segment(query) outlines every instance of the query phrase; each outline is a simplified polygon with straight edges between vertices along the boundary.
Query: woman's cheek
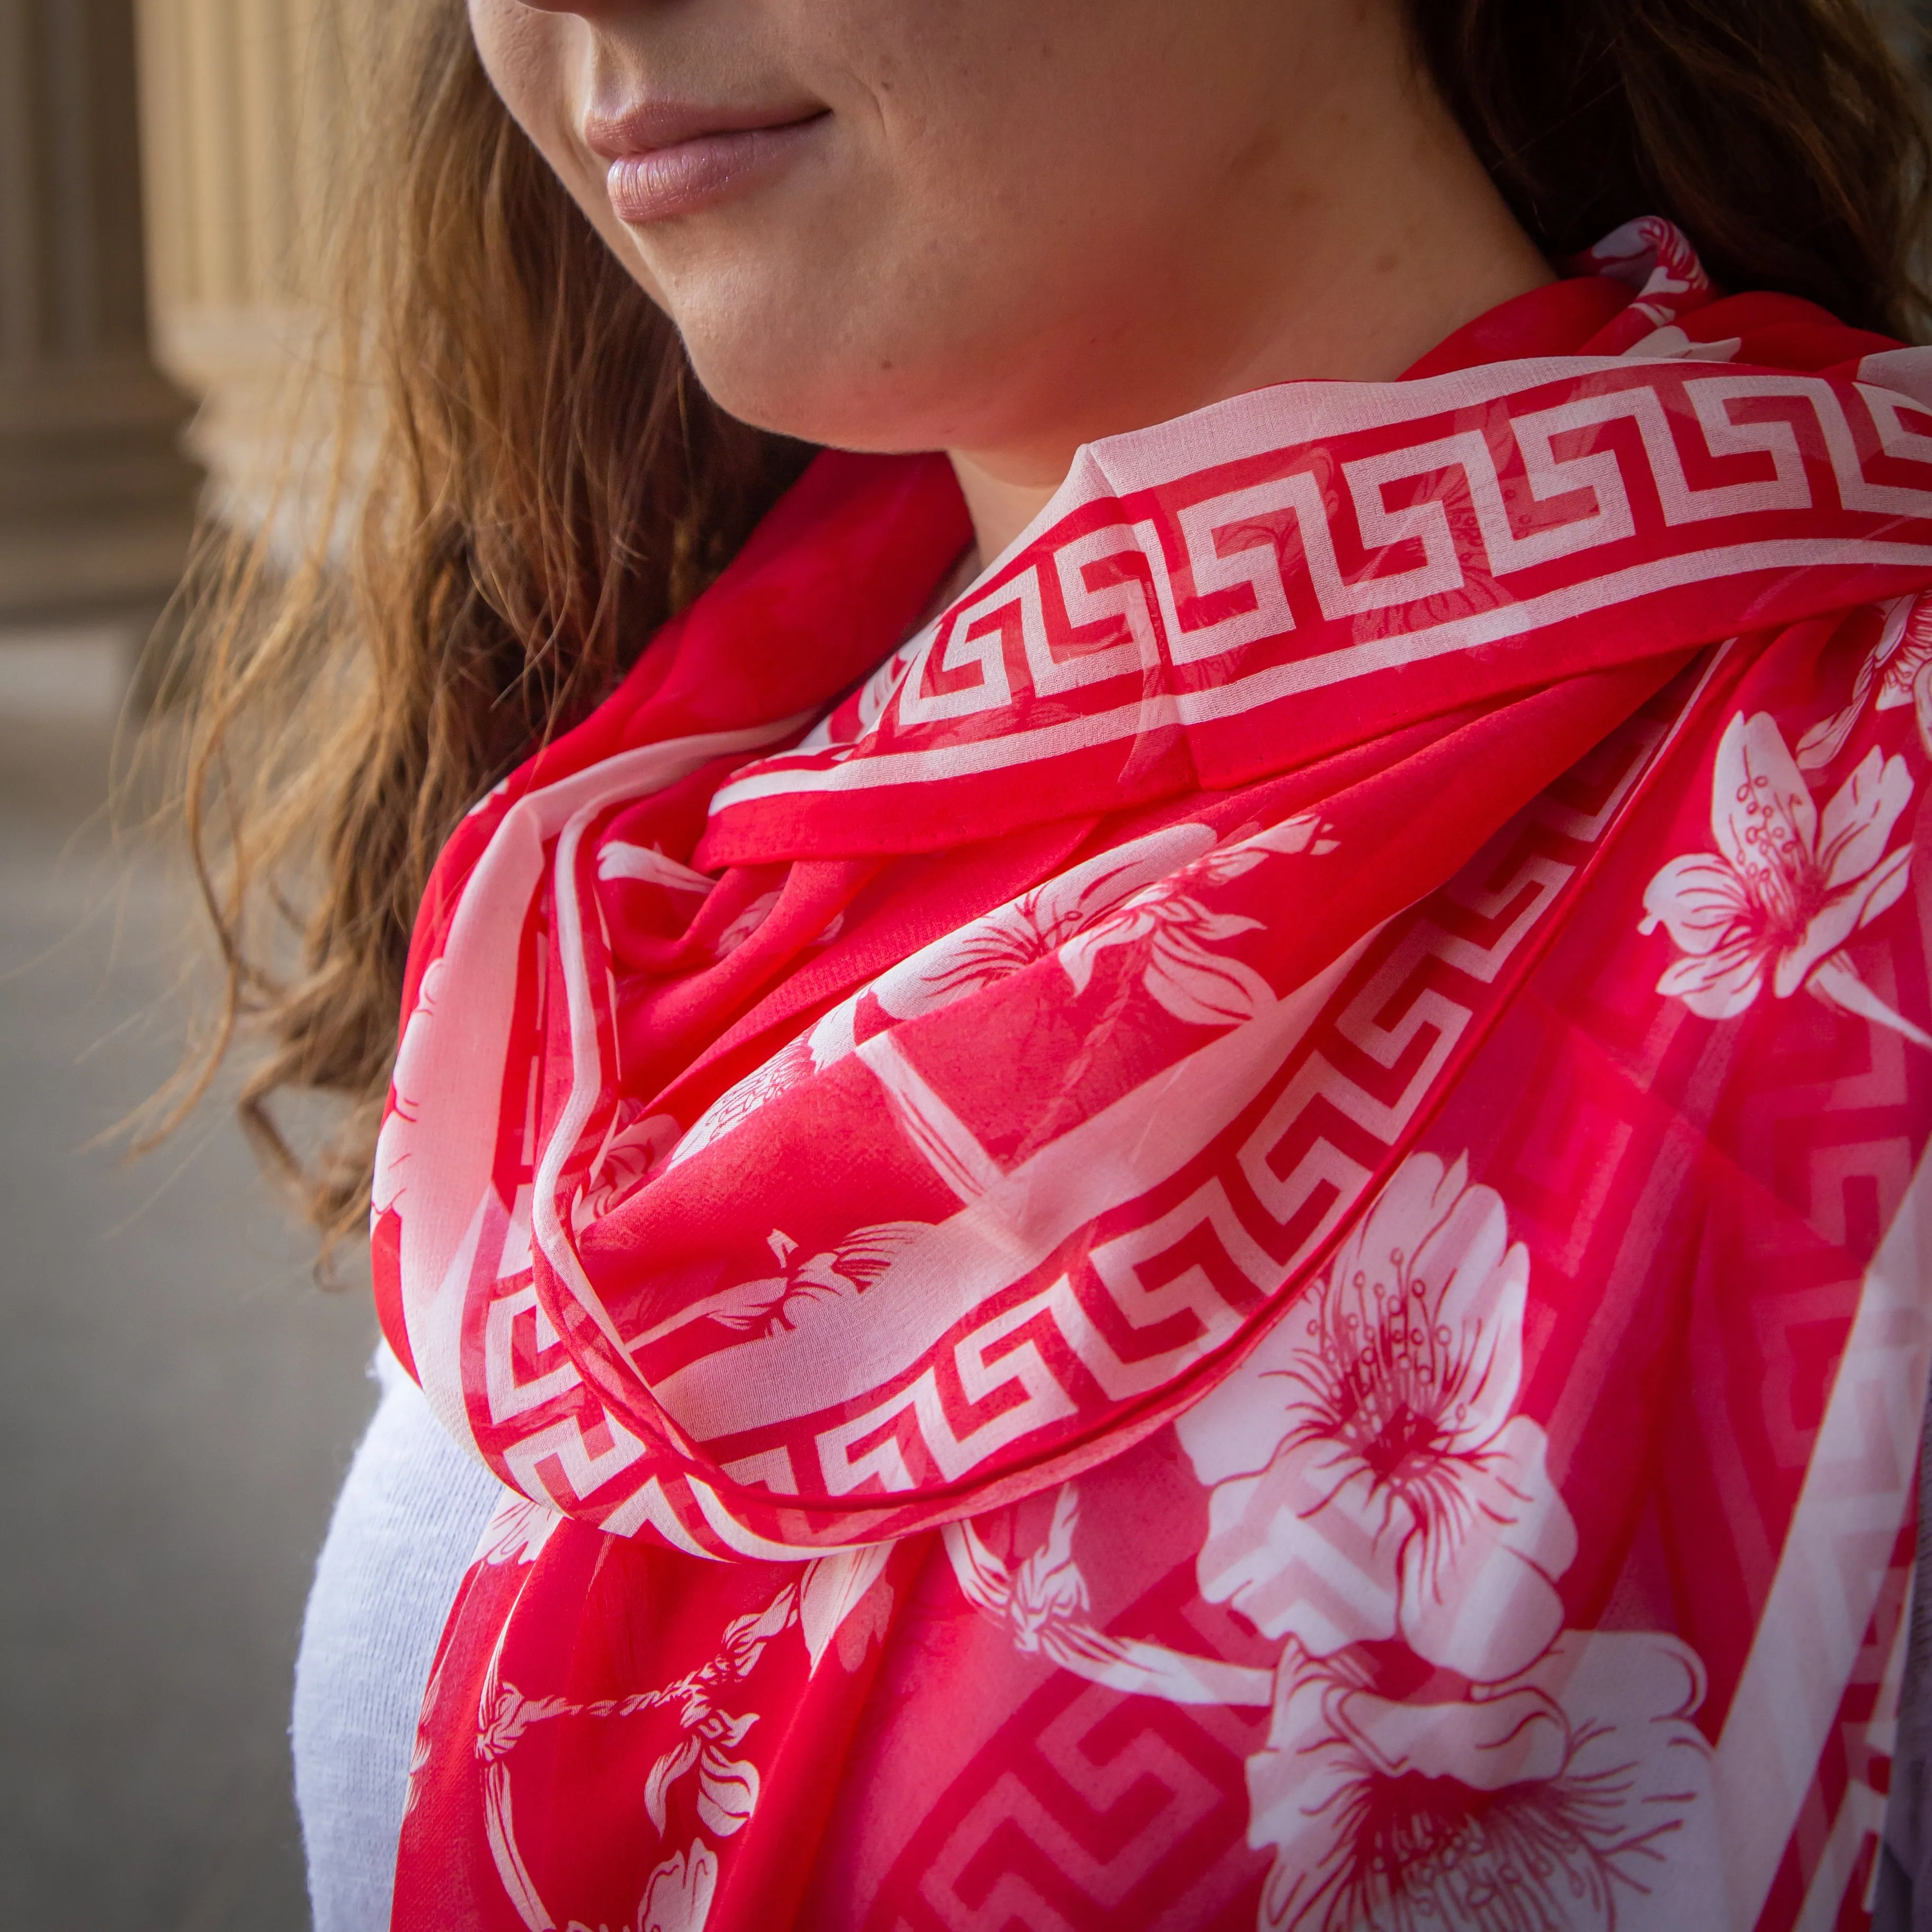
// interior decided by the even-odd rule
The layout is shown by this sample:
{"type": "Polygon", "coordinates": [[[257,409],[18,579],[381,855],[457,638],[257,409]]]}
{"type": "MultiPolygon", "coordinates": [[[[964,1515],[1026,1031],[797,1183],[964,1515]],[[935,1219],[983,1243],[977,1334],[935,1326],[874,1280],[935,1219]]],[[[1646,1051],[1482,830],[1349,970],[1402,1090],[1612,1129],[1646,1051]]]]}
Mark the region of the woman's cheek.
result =
{"type": "Polygon", "coordinates": [[[518,4],[518,0],[467,0],[471,31],[486,74],[512,113],[541,147],[545,146],[537,130],[546,121],[559,125],[567,108],[566,94],[566,36],[572,23],[570,16],[553,14],[518,4]]]}

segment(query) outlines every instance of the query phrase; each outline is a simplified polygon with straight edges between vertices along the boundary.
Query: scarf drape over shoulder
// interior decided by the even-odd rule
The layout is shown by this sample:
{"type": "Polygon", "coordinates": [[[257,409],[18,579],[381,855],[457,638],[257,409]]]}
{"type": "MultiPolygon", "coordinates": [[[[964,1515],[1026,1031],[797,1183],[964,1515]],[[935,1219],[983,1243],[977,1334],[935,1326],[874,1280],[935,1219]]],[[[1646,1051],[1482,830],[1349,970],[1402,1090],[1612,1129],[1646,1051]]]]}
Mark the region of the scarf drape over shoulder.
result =
{"type": "Polygon", "coordinates": [[[508,1489],[448,1622],[426,1700],[397,1885],[399,1927],[762,1932],[770,1928],[1773,1928],[1861,1923],[1882,1810],[1928,1339],[1924,1148],[1932,1126],[1932,883],[1915,863],[1932,736],[1932,362],[1781,296],[1718,297],[1676,232],[1648,221],[1613,236],[1574,276],[1471,324],[1400,383],[1290,383],[1090,447],[1030,530],[931,622],[920,621],[970,535],[942,460],[822,456],[714,587],[652,642],[616,694],[478,804],[439,864],[416,932],[374,1207],[384,1330],[449,1430],[508,1489]]]}

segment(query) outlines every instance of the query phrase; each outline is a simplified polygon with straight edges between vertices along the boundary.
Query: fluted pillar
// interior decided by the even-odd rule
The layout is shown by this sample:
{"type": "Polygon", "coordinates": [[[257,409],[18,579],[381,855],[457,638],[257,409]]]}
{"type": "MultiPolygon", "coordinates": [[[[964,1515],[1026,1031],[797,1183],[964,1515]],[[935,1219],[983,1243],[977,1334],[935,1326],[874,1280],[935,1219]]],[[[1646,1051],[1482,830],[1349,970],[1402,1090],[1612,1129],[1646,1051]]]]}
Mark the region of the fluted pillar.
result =
{"type": "MultiPolygon", "coordinates": [[[[164,367],[200,402],[190,446],[210,472],[216,511],[232,523],[250,527],[262,514],[292,428],[291,376],[308,365],[314,340],[318,266],[332,205],[345,171],[346,65],[370,0],[136,0],[148,182],[149,280],[158,351],[164,367]]],[[[326,398],[307,397],[316,434],[326,426],[326,398]]]]}
{"type": "Polygon", "coordinates": [[[0,0],[0,621],[154,608],[173,587],[183,562],[200,478],[178,446],[190,404],[156,367],[149,352],[133,0],[0,0]]]}

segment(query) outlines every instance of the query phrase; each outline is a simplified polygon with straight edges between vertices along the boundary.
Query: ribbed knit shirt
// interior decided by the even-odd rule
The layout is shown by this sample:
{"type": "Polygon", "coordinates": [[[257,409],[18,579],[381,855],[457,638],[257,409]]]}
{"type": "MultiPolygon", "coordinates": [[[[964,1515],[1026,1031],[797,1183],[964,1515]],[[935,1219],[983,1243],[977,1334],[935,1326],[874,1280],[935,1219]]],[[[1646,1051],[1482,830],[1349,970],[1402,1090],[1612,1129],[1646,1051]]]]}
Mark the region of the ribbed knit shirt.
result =
{"type": "Polygon", "coordinates": [[[397,1851],[418,1717],[430,1665],[458,1587],[490,1516],[507,1492],[488,1472],[457,1448],[386,1345],[379,1348],[371,1371],[382,1390],[377,1410],[351,1465],[320,1555],[297,1659],[291,1734],[296,1798],[305,1847],[315,1932],[380,1932],[389,1925],[397,1851]]]}

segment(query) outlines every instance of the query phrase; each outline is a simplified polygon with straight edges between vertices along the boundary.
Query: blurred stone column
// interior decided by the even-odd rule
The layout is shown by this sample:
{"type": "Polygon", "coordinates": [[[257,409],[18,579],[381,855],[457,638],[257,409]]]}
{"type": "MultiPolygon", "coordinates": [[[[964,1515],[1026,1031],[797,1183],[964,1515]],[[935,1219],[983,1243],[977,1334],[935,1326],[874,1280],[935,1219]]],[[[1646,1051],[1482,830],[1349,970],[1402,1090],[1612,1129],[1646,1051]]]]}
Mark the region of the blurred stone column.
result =
{"type": "Polygon", "coordinates": [[[0,0],[0,622],[157,609],[172,589],[183,562],[200,478],[178,446],[190,404],[154,365],[149,352],[133,0],[0,0]]]}
{"type": "Polygon", "coordinates": [[[326,397],[295,394],[315,344],[318,274],[346,128],[346,41],[366,0],[136,0],[149,196],[150,286],[158,352],[164,367],[200,401],[189,446],[211,474],[212,507],[226,521],[248,530],[262,521],[291,430],[291,410],[298,401],[326,420],[326,397]]]}

